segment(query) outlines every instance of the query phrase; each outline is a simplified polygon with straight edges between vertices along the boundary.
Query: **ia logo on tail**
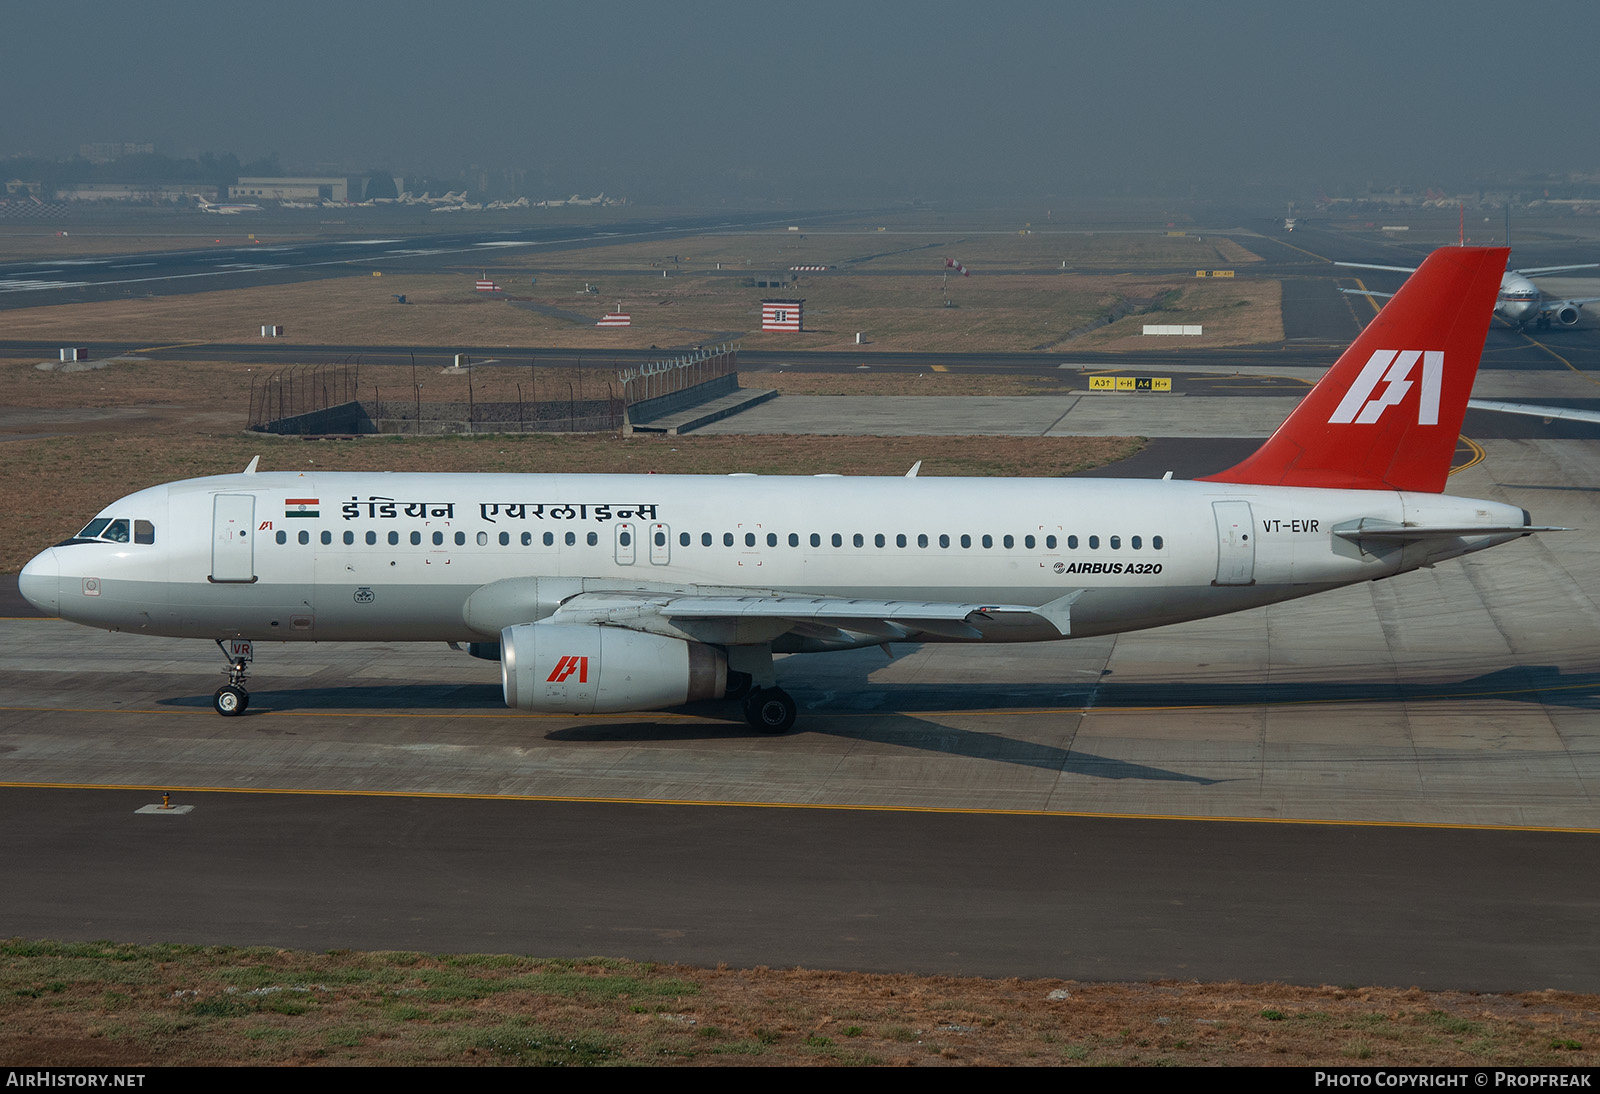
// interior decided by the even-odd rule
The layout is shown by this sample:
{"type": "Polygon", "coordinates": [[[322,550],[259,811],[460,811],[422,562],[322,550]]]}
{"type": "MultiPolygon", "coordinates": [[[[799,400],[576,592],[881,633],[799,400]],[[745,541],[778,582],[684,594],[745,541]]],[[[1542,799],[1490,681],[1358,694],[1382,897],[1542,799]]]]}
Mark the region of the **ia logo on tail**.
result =
{"type": "Polygon", "coordinates": [[[1419,425],[1437,425],[1442,382],[1444,355],[1442,351],[1396,350],[1379,349],[1374,352],[1330,418],[1330,424],[1370,424],[1377,421],[1387,409],[1398,404],[1407,394],[1414,382],[1409,378],[1418,360],[1422,360],[1421,395],[1417,421],[1419,425]],[[1374,391],[1380,383],[1384,384],[1382,391],[1374,397],[1374,391]]]}

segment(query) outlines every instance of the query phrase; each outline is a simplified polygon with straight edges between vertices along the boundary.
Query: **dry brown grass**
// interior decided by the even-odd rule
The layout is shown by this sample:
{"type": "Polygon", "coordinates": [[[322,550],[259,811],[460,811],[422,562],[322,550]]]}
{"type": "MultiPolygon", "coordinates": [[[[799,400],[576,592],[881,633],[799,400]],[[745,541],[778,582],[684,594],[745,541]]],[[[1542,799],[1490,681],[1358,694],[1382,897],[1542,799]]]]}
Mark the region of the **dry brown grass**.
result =
{"type": "Polygon", "coordinates": [[[1071,344],[1075,348],[1115,351],[1158,348],[1167,343],[1199,347],[1250,345],[1280,341],[1284,338],[1281,305],[1281,283],[1274,281],[1207,278],[1178,283],[1162,281],[1145,282],[1144,292],[1153,295],[1175,288],[1181,293],[1179,299],[1154,312],[1132,315],[1075,339],[1071,344]],[[1142,327],[1146,324],[1201,324],[1205,330],[1202,336],[1143,336],[1142,327]]]}
{"type": "Polygon", "coordinates": [[[1551,992],[1498,995],[1382,989],[1295,988],[1277,984],[1117,983],[864,974],[796,969],[706,969],[601,959],[554,961],[508,956],[333,953],[203,947],[12,942],[0,974],[0,1067],[91,1066],[137,1069],[167,1065],[387,1064],[743,1065],[1282,1065],[1589,1068],[1600,1062],[1600,997],[1551,992]]]}
{"type": "MultiPolygon", "coordinates": [[[[880,351],[1021,351],[1057,343],[1125,298],[1155,299],[1174,289],[1184,294],[1179,306],[1150,320],[1206,323],[1205,345],[1227,345],[1281,339],[1280,299],[1274,281],[1195,281],[1190,269],[1244,266],[1252,257],[1231,239],[1160,235],[981,232],[946,234],[768,232],[568,251],[492,250],[448,273],[371,275],[374,270],[356,263],[357,275],[289,285],[8,311],[4,320],[7,337],[158,344],[255,341],[263,324],[283,325],[286,339],[295,343],[421,345],[490,351],[499,346],[547,345],[590,350],[682,346],[738,333],[750,349],[859,349],[865,356],[880,351]],[[800,264],[840,264],[858,264],[781,289],[747,287],[744,276],[704,274],[718,264],[758,275],[800,264]],[[806,331],[799,334],[759,332],[760,300],[771,297],[806,299],[806,331]],[[473,282],[486,270],[510,296],[585,317],[580,321],[512,306],[505,298],[475,292],[473,282]],[[620,304],[633,318],[629,329],[595,329],[592,321],[620,304]],[[973,277],[944,277],[943,258],[957,257],[975,271],[973,277]],[[1170,268],[1184,268],[1182,276],[1076,272],[1170,268]],[[676,255],[682,264],[666,279],[651,269],[676,255]],[[870,276],[878,268],[926,272],[870,276]]],[[[1136,316],[1072,344],[1131,349],[1123,335],[1143,321],[1136,316]]]]}

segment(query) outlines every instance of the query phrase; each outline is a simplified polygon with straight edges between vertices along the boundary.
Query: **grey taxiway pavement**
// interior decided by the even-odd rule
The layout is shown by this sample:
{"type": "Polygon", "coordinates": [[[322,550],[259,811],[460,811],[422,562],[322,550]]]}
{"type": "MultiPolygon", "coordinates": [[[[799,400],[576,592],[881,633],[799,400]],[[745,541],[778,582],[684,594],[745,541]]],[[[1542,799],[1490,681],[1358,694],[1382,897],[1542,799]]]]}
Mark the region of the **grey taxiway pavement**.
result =
{"type": "Polygon", "coordinates": [[[10,836],[0,844],[0,930],[8,934],[338,947],[609,953],[648,959],[1096,978],[1190,977],[1600,991],[1600,809],[1600,557],[1594,548],[1600,456],[1590,441],[1522,438],[1483,441],[1483,457],[1451,479],[1450,493],[1518,502],[1541,522],[1575,527],[1394,579],[1239,615],[1111,638],[1005,648],[933,645],[784,659],[778,673],[801,704],[800,726],[788,737],[754,735],[726,704],[630,716],[534,717],[501,707],[497,667],[434,645],[262,645],[247,716],[223,720],[209,710],[222,659],[205,644],[93,632],[57,620],[0,619],[0,812],[10,836]],[[187,814],[134,813],[169,789],[187,814]]]}

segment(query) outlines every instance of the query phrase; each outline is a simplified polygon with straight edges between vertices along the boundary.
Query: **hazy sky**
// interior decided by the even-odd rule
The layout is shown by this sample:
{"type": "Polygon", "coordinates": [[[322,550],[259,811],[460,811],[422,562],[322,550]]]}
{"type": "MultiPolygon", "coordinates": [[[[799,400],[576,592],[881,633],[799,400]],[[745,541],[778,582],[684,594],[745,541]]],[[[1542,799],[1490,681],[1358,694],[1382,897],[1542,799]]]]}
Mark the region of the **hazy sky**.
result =
{"type": "Polygon", "coordinates": [[[7,3],[0,49],[0,154],[67,155],[89,140],[154,140],[162,152],[232,151],[244,161],[276,152],[284,164],[447,174],[469,164],[526,170],[534,198],[565,188],[692,196],[740,190],[782,197],[871,200],[992,194],[998,201],[1103,187],[1171,190],[1236,182],[1348,191],[1369,181],[1451,186],[1483,176],[1600,169],[1600,4],[1559,2],[1219,3],[873,3],[812,0],[781,4],[607,0],[603,3],[273,2],[243,7],[213,1],[7,3]]]}

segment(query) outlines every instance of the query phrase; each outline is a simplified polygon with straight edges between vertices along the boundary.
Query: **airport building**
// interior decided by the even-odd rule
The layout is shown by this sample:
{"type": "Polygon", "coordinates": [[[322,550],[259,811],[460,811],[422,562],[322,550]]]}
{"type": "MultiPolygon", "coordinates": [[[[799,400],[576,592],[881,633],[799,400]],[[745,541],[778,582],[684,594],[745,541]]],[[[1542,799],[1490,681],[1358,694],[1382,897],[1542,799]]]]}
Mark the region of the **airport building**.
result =
{"type": "Polygon", "coordinates": [[[803,330],[803,299],[763,299],[762,304],[762,319],[761,330],[766,331],[789,331],[798,332],[803,330]]]}
{"type": "Polygon", "coordinates": [[[229,201],[251,201],[259,199],[278,201],[330,201],[342,202],[362,200],[365,179],[360,177],[241,177],[235,185],[229,187],[229,201]]]}

